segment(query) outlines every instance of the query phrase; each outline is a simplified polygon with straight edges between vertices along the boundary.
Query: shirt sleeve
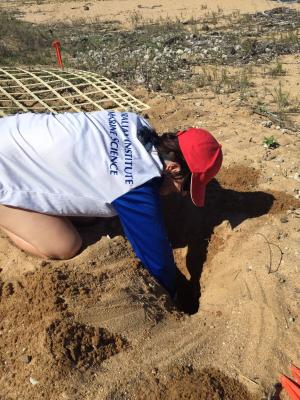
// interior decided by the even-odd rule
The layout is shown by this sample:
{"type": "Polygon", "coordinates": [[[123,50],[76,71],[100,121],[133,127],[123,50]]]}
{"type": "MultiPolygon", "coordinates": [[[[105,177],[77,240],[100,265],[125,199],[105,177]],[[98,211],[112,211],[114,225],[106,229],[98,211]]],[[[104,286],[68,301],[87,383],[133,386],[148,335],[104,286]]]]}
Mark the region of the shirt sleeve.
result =
{"type": "Polygon", "coordinates": [[[121,221],[126,236],[131,244],[136,256],[140,259],[142,263],[169,293],[173,297],[176,291],[176,268],[174,260],[172,248],[167,236],[162,214],[159,194],[159,190],[161,178],[154,178],[148,182],[130,191],[112,202],[113,206],[117,212],[121,221]]]}

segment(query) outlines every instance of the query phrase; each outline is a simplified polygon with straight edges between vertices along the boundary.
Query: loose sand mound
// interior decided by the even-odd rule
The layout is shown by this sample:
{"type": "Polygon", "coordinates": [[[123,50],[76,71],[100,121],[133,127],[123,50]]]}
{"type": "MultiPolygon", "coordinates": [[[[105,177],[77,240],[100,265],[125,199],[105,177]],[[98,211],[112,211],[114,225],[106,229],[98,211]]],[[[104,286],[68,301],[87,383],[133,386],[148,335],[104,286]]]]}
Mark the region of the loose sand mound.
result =
{"type": "MultiPolygon", "coordinates": [[[[43,387],[43,393],[50,398],[54,381],[59,382],[59,391],[63,388],[68,388],[70,382],[64,380],[71,374],[75,377],[85,373],[89,376],[93,370],[99,369],[103,361],[122,351],[126,351],[131,346],[124,334],[125,325],[130,327],[132,323],[138,323],[145,329],[164,317],[169,312],[164,303],[168,301],[167,296],[157,287],[158,292],[154,295],[145,288],[152,279],[148,276],[144,277],[145,273],[136,269],[138,265],[121,237],[116,237],[116,241],[103,240],[100,244],[100,253],[104,258],[109,249],[116,248],[115,253],[111,250],[111,258],[106,261],[108,266],[114,270],[109,272],[104,262],[97,265],[97,261],[87,262],[80,272],[70,265],[59,263],[37,262],[30,260],[33,265],[36,263],[37,270],[19,274],[14,271],[2,270],[2,275],[10,275],[0,281],[0,315],[5,316],[0,327],[1,340],[0,344],[1,394],[5,399],[16,398],[31,398],[40,398],[41,393],[30,392],[30,379],[37,380],[43,387]],[[122,324],[123,329],[114,327],[115,320],[110,324],[113,328],[113,332],[97,324],[86,324],[78,321],[78,314],[83,313],[82,319],[89,317],[87,310],[91,314],[90,318],[97,319],[107,325],[105,321],[117,318],[114,312],[119,306],[114,302],[118,299],[113,293],[118,294],[118,298],[124,298],[119,307],[123,312],[118,316],[123,321],[126,314],[126,308],[130,309],[127,322],[122,324]],[[115,281],[115,274],[119,275],[119,280],[128,267],[130,271],[123,288],[115,281]],[[119,268],[115,265],[120,250],[122,262],[119,268]],[[131,255],[127,260],[122,257],[126,252],[131,255]],[[12,397],[11,390],[16,384],[15,393],[12,397]],[[137,290],[128,280],[137,285],[137,290]],[[107,272],[98,271],[98,267],[107,272]],[[96,311],[91,313],[93,306],[96,311]],[[16,276],[13,280],[11,273],[16,276]],[[107,309],[103,309],[108,302],[107,309]]],[[[28,258],[21,255],[21,259],[28,258]]]]}
{"type": "Polygon", "coordinates": [[[104,360],[112,356],[125,348],[126,341],[117,335],[113,335],[103,328],[96,328],[79,323],[62,320],[54,320],[46,330],[47,335],[46,340],[47,347],[59,366],[82,369],[84,370],[101,363],[104,360]]]}
{"type": "Polygon", "coordinates": [[[128,383],[125,389],[117,391],[113,391],[107,398],[107,400],[118,400],[133,399],[137,398],[143,400],[161,400],[178,399],[201,400],[250,400],[255,399],[248,392],[244,386],[236,380],[228,377],[218,370],[208,369],[198,372],[189,367],[174,367],[166,372],[165,376],[161,379],[157,379],[155,370],[146,377],[140,377],[137,382],[128,383]]]}

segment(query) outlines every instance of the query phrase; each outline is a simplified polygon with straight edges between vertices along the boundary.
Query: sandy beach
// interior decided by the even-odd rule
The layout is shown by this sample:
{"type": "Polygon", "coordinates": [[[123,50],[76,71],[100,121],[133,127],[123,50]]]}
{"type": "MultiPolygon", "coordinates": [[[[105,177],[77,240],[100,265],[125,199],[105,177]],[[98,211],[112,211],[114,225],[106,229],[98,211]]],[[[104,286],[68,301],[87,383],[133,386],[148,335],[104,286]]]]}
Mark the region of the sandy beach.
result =
{"type": "MultiPolygon", "coordinates": [[[[300,215],[299,115],[300,59],[299,52],[279,56],[268,62],[254,52],[249,59],[251,84],[241,88],[234,85],[245,69],[247,64],[230,65],[224,74],[224,65],[211,66],[206,59],[208,53],[202,50],[204,63],[193,66],[195,74],[205,72],[205,77],[212,76],[220,83],[211,86],[198,79],[199,87],[180,81],[168,92],[163,86],[156,91],[142,84],[128,84],[128,90],[139,99],[150,106],[146,116],[158,132],[175,131],[191,126],[204,127],[214,134],[223,147],[224,164],[215,181],[209,184],[205,209],[197,209],[188,197],[171,196],[163,201],[166,224],[178,268],[181,301],[185,309],[178,310],[167,294],[140,264],[134,255],[117,219],[98,219],[89,225],[78,227],[84,243],[81,253],[68,261],[41,260],[17,249],[2,232],[0,239],[0,400],[123,400],[139,399],[248,400],[276,399],[274,386],[278,381],[280,373],[289,374],[290,362],[300,365],[299,291],[300,255],[299,249],[300,215]],[[274,119],[279,105],[290,113],[282,126],[274,119]],[[279,145],[267,147],[266,138],[271,139],[279,145]],[[284,92],[289,103],[280,103],[284,92]],[[229,82],[230,73],[234,78],[229,82]]],[[[146,2],[131,0],[109,0],[105,1],[35,2],[8,1],[8,8],[19,12],[18,19],[36,24],[104,21],[117,21],[127,29],[132,27],[133,16],[138,15],[143,21],[169,18],[184,21],[198,19],[199,41],[203,40],[201,17],[213,12],[226,14],[263,12],[284,5],[274,1],[242,0],[194,1],[165,0],[146,2]]],[[[186,37],[198,40],[193,24],[186,37]]],[[[286,8],[299,11],[300,4],[284,4],[286,8]]],[[[235,42],[231,56],[240,51],[235,42]]],[[[288,400],[287,395],[282,392],[279,399],[288,400]]]]}

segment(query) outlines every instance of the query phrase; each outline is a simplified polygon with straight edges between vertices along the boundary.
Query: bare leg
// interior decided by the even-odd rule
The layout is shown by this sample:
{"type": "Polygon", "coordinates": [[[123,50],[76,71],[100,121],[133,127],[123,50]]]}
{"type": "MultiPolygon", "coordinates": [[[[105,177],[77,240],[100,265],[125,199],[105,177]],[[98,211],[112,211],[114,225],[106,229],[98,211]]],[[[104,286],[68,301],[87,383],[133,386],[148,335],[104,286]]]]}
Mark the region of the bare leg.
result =
{"type": "Polygon", "coordinates": [[[43,257],[59,259],[67,259],[71,258],[78,253],[82,244],[80,235],[68,219],[64,217],[60,217],[38,213],[22,209],[0,205],[0,226],[17,246],[26,251],[38,256],[43,257]]]}

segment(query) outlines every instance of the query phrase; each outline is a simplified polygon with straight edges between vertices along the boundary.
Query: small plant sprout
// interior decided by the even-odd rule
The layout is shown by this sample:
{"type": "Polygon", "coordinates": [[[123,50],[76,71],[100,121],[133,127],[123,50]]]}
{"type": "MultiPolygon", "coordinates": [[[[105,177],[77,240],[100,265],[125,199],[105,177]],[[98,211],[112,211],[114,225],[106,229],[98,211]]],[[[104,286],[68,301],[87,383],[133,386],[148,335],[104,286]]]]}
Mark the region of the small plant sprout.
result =
{"type": "Polygon", "coordinates": [[[274,149],[280,146],[279,145],[279,144],[276,139],[272,136],[268,137],[264,137],[263,144],[265,148],[270,149],[274,149]]]}
{"type": "Polygon", "coordinates": [[[286,75],[286,69],[285,71],[282,64],[277,58],[276,63],[276,65],[270,69],[269,68],[268,74],[272,76],[279,76],[286,75]]]}
{"type": "Polygon", "coordinates": [[[280,81],[279,84],[278,88],[275,87],[273,92],[271,92],[271,97],[272,95],[273,99],[277,106],[277,112],[282,115],[287,107],[290,103],[290,95],[287,91],[286,93],[283,89],[280,81]]]}

